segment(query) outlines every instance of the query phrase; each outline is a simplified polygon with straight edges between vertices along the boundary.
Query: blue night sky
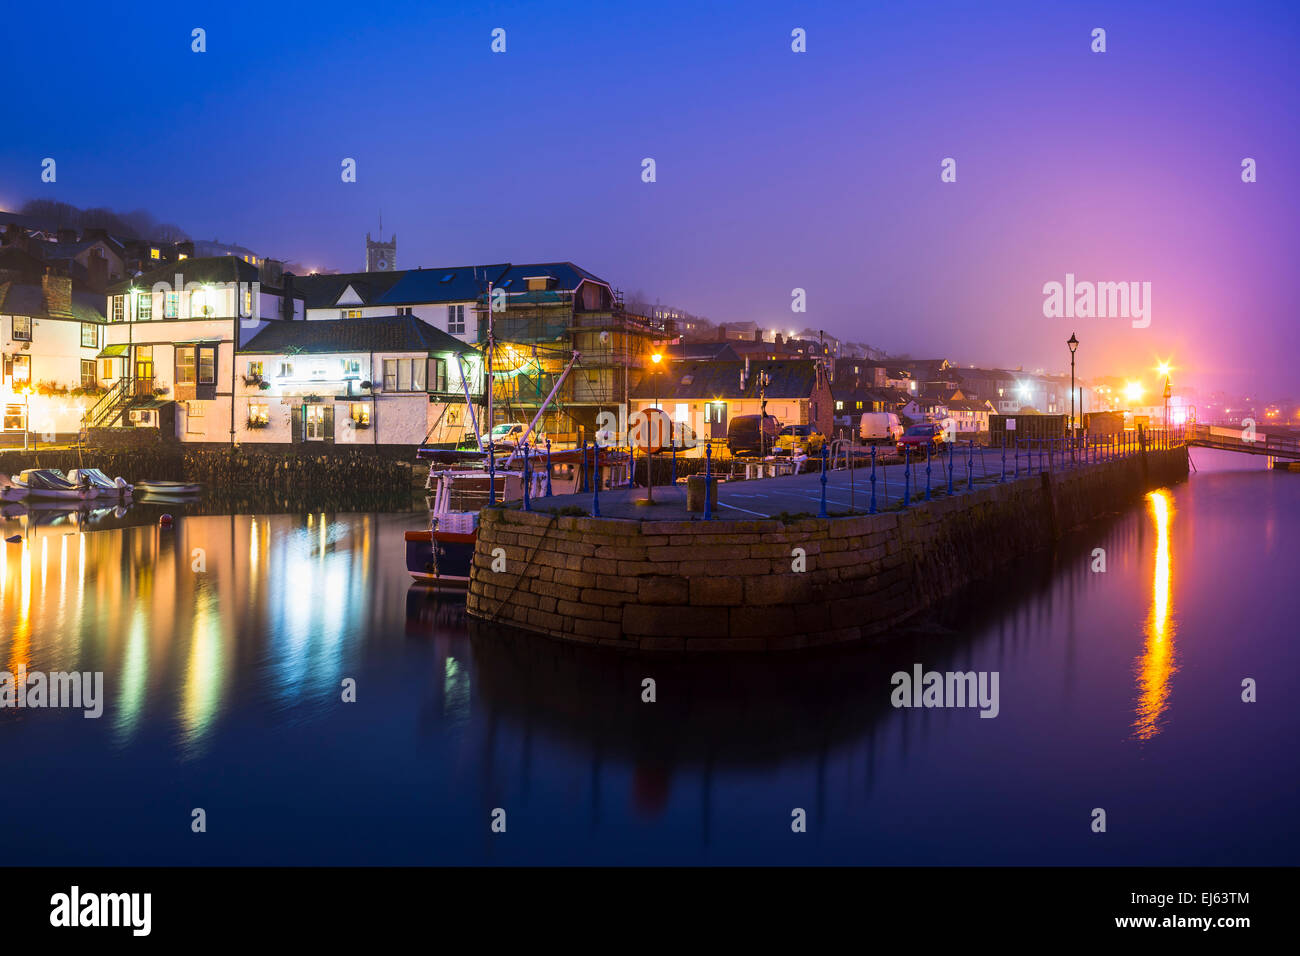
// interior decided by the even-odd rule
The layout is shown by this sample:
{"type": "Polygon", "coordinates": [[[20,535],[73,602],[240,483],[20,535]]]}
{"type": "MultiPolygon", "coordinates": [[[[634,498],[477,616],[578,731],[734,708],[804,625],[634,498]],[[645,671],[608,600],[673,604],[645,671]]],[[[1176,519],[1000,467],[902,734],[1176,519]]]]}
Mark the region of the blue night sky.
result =
{"type": "Polygon", "coordinates": [[[9,4],[0,209],[34,198],[148,211],[191,232],[318,268],[361,270],[365,231],[397,233],[399,267],[569,259],[622,287],[721,321],[754,320],[767,327],[816,328],[893,351],[973,363],[1069,369],[1064,339],[1077,330],[1081,374],[1145,375],[1160,356],[1197,384],[1295,395],[1293,267],[1296,241],[1300,13],[1294,4],[970,3],[501,3],[120,4],[9,4]],[[1042,285],[1071,273],[1095,281],[1151,281],[1152,326],[1134,330],[1126,319],[1044,319],[1042,285]],[[792,288],[807,289],[808,315],[790,313],[792,288]],[[58,183],[40,183],[42,158],[58,160],[58,183]],[[340,182],[342,158],[358,160],[358,183],[340,182]],[[942,158],[957,159],[957,183],[939,182],[942,158]],[[208,53],[190,52],[192,28],[206,28],[208,53]],[[790,52],[792,28],[807,30],[808,53],[790,52]],[[1090,52],[1092,28],[1107,29],[1107,53],[1090,52]],[[494,27],[508,31],[504,56],[488,49],[494,27]],[[1242,158],[1257,160],[1259,182],[1241,182],[1242,158]],[[657,183],[641,182],[642,158],[657,160],[657,183]]]}

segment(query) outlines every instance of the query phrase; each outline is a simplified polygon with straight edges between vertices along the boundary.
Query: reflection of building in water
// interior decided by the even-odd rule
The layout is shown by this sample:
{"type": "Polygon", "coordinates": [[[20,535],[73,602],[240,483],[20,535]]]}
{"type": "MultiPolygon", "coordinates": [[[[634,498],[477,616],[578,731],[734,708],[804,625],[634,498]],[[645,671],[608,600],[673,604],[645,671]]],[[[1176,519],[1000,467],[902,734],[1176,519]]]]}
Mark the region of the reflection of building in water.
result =
{"type": "Polygon", "coordinates": [[[1171,678],[1176,669],[1174,651],[1174,628],[1170,619],[1171,577],[1171,559],[1169,547],[1169,524],[1172,511],[1168,492],[1156,491],[1149,494],[1157,535],[1152,592],[1152,604],[1146,627],[1146,642],[1144,652],[1137,662],[1139,695],[1133,735],[1139,739],[1148,739],[1160,733],[1160,720],[1167,708],[1171,678]]]}

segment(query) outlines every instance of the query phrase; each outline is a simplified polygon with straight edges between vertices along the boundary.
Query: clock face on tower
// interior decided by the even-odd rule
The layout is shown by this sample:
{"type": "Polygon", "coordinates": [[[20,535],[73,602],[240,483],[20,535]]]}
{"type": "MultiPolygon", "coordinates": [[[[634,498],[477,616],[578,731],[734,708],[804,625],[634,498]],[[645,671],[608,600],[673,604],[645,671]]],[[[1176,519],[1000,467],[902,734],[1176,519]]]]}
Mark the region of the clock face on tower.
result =
{"type": "Polygon", "coordinates": [[[387,260],[382,257],[376,260],[376,267],[378,271],[384,271],[388,270],[388,264],[387,260]]]}

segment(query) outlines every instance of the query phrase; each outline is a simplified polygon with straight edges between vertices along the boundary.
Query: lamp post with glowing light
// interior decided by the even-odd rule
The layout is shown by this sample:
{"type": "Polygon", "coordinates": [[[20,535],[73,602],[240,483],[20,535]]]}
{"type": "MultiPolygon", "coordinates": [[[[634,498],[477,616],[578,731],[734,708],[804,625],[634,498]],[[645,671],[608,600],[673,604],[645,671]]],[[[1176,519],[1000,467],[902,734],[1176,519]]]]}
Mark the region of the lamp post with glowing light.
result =
{"type": "Polygon", "coordinates": [[[1169,417],[1169,406],[1171,395],[1171,382],[1170,378],[1171,366],[1169,362],[1160,362],[1157,368],[1158,375],[1163,375],[1165,380],[1163,392],[1164,404],[1164,427],[1167,435],[1169,431],[1170,424],[1169,417]]]}
{"type": "Polygon", "coordinates": [[[1075,461],[1075,439],[1076,435],[1075,422],[1075,355],[1079,342],[1073,331],[1067,343],[1071,356],[1071,398],[1070,429],[1071,461],[1075,461]]]}
{"type": "Polygon", "coordinates": [[[663,357],[661,352],[654,352],[651,356],[653,368],[655,399],[654,404],[656,413],[653,419],[654,423],[649,432],[646,448],[647,476],[647,488],[646,503],[650,505],[653,501],[652,493],[653,487],[653,449],[656,443],[654,431],[662,431],[662,412],[659,394],[661,385],[659,377],[659,373],[663,357]]]}

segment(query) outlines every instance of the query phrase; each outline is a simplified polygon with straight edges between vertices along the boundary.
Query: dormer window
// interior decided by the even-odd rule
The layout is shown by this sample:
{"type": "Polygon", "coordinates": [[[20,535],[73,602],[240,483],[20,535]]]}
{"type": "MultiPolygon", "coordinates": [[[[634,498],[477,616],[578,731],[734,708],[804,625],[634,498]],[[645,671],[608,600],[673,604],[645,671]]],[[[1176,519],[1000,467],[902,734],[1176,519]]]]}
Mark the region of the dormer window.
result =
{"type": "Polygon", "coordinates": [[[528,291],[543,291],[548,289],[553,281],[553,277],[548,276],[539,276],[525,277],[528,291]]]}

